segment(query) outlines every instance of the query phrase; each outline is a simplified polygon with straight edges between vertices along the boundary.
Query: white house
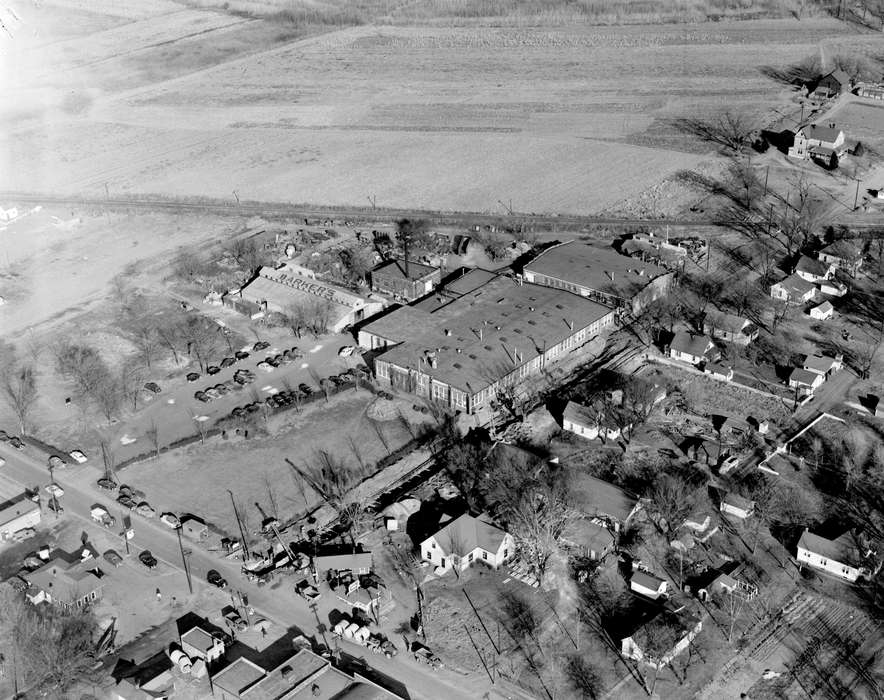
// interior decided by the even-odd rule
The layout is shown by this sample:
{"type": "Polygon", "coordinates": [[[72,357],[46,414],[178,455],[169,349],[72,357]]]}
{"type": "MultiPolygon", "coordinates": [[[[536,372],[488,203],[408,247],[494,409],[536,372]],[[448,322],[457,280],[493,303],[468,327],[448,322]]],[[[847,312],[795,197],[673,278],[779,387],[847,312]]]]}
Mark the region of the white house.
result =
{"type": "Polygon", "coordinates": [[[805,529],[798,543],[797,552],[798,561],[813,568],[830,573],[848,581],[853,582],[866,573],[861,561],[861,554],[850,531],[833,540],[829,540],[805,529]]]}
{"type": "Polygon", "coordinates": [[[811,318],[818,320],[828,320],[832,318],[834,314],[834,308],[829,301],[826,301],[821,304],[810,309],[809,314],[811,318]]]}
{"type": "Polygon", "coordinates": [[[853,276],[857,273],[862,264],[862,254],[859,246],[847,240],[842,239],[836,241],[825,247],[819,252],[818,256],[821,261],[831,264],[840,270],[847,272],[853,276]]]}
{"type": "Polygon", "coordinates": [[[676,656],[685,651],[702,629],[702,620],[692,615],[665,610],[644,623],[629,636],[621,640],[621,652],[625,657],[649,664],[659,670],[671,662],[676,656]]]}
{"type": "Polygon", "coordinates": [[[721,356],[710,338],[704,335],[696,335],[683,331],[678,331],[670,344],[670,357],[677,360],[695,364],[707,361],[715,361],[721,356]]]}
{"type": "Polygon", "coordinates": [[[754,511],[755,506],[755,502],[742,497],[735,493],[728,493],[723,497],[720,505],[720,509],[722,513],[742,519],[746,519],[751,516],[754,511]]]}
{"type": "Polygon", "coordinates": [[[778,282],[772,285],[770,289],[770,293],[771,297],[792,304],[800,305],[812,299],[816,291],[816,287],[811,283],[796,274],[793,274],[778,282]]]}
{"type": "Polygon", "coordinates": [[[224,655],[225,648],[224,642],[218,634],[212,634],[197,626],[190,629],[180,636],[180,640],[182,649],[186,655],[192,659],[201,659],[210,666],[224,655]]]}
{"type": "Polygon", "coordinates": [[[733,367],[721,362],[713,362],[706,365],[703,372],[710,375],[714,378],[724,381],[732,381],[734,374],[733,367]]]}
{"type": "Polygon", "coordinates": [[[828,279],[834,272],[834,265],[802,255],[797,262],[794,273],[806,281],[813,283],[818,283],[828,279]]]}
{"type": "Polygon", "coordinates": [[[843,283],[836,279],[830,279],[819,282],[820,290],[825,295],[841,297],[846,295],[848,290],[847,286],[843,283]]]}
{"type": "Polygon", "coordinates": [[[464,570],[475,562],[480,561],[496,569],[514,555],[515,543],[511,535],[482,517],[477,518],[468,514],[464,514],[446,524],[443,528],[423,541],[420,547],[422,558],[436,567],[446,571],[454,567],[464,570]]]}
{"type": "Polygon", "coordinates": [[[825,376],[805,369],[796,368],[791,371],[788,382],[789,387],[802,390],[807,393],[812,393],[825,382],[825,376]]]}
{"type": "Polygon", "coordinates": [[[42,520],[40,506],[23,493],[12,499],[0,504],[0,540],[8,540],[18,531],[29,528],[36,528],[42,520]]]}
{"type": "Polygon", "coordinates": [[[630,582],[630,590],[655,600],[666,594],[667,590],[667,581],[646,572],[638,570],[633,573],[630,582]]]}
{"type": "MultiPolygon", "coordinates": [[[[617,413],[623,410],[617,406],[606,407],[609,410],[600,410],[595,407],[589,407],[575,402],[569,401],[563,414],[563,429],[588,439],[616,440],[621,437],[623,430],[629,430],[633,424],[625,419],[617,421],[617,413]]],[[[620,417],[625,416],[621,412],[620,417]]]]}
{"type": "Polygon", "coordinates": [[[703,331],[713,339],[720,339],[742,345],[747,345],[758,337],[758,328],[748,319],[738,315],[720,311],[716,309],[712,309],[706,312],[703,323],[703,331]]]}
{"type": "Polygon", "coordinates": [[[837,358],[825,355],[810,355],[806,356],[803,364],[803,369],[807,371],[822,375],[824,378],[828,378],[831,374],[841,369],[843,365],[843,355],[838,354],[837,358]]]}
{"type": "Polygon", "coordinates": [[[827,126],[812,124],[798,129],[795,134],[793,145],[788,151],[788,155],[795,158],[808,159],[823,152],[831,153],[840,157],[845,151],[845,133],[832,124],[827,126]]]}

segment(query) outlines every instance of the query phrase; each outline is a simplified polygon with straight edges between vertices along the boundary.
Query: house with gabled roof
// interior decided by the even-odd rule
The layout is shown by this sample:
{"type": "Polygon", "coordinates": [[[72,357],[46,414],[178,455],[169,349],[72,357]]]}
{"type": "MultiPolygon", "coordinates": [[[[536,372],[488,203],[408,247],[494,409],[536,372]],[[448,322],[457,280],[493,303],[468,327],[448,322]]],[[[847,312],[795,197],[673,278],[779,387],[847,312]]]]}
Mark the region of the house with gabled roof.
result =
{"type": "Polygon", "coordinates": [[[587,516],[591,518],[597,518],[608,523],[610,528],[615,532],[619,532],[622,527],[626,526],[641,507],[639,499],[633,495],[613,484],[581,472],[573,472],[569,485],[569,492],[573,499],[576,506],[587,516]]]}
{"type": "Polygon", "coordinates": [[[806,160],[815,156],[819,158],[833,155],[839,158],[846,152],[844,132],[833,124],[827,125],[810,124],[799,128],[795,134],[793,144],[788,150],[788,156],[806,160]]]}
{"type": "Polygon", "coordinates": [[[601,560],[610,553],[614,551],[615,543],[614,535],[606,528],[590,519],[584,518],[580,518],[570,521],[560,538],[560,543],[569,549],[593,560],[601,560]]]}
{"type": "Polygon", "coordinates": [[[828,320],[834,316],[834,307],[829,301],[825,301],[817,306],[810,309],[808,313],[810,317],[816,320],[828,320]]]}
{"type": "Polygon", "coordinates": [[[818,78],[816,84],[812,92],[813,96],[827,98],[834,97],[844,93],[849,93],[852,85],[852,80],[846,72],[840,69],[836,69],[818,78]]]}
{"type": "Polygon", "coordinates": [[[703,332],[714,339],[719,339],[742,345],[747,345],[758,337],[758,328],[748,319],[739,315],[721,311],[717,309],[711,309],[706,312],[703,322],[703,332]]]}
{"type": "Polygon", "coordinates": [[[85,544],[77,550],[69,553],[59,550],[52,552],[44,565],[33,571],[21,574],[21,579],[28,585],[25,593],[28,601],[36,605],[42,603],[55,604],[67,608],[82,608],[91,604],[102,595],[104,573],[100,567],[98,552],[90,544],[85,544]]]}
{"type": "Polygon", "coordinates": [[[834,268],[832,264],[804,255],[801,255],[795,267],[795,274],[807,281],[813,283],[818,283],[829,279],[834,272],[834,268]]]}
{"type": "Polygon", "coordinates": [[[677,331],[670,344],[669,354],[671,358],[695,365],[708,361],[717,361],[720,357],[720,353],[711,339],[704,335],[693,334],[686,331],[677,331]]]}
{"type": "Polygon", "coordinates": [[[677,612],[667,609],[663,609],[652,617],[640,623],[629,636],[621,639],[621,652],[624,656],[650,665],[659,671],[671,662],[673,658],[684,652],[702,629],[702,619],[685,610],[677,612]]]}
{"type": "Polygon", "coordinates": [[[562,426],[564,430],[571,432],[587,439],[616,440],[620,438],[623,432],[631,429],[632,423],[625,410],[620,406],[600,405],[599,401],[588,406],[569,401],[564,410],[562,426]]]}
{"type": "Polygon", "coordinates": [[[515,543],[513,536],[495,525],[485,516],[475,517],[469,514],[464,514],[448,523],[434,534],[426,538],[420,545],[421,557],[438,568],[445,570],[456,568],[463,570],[480,561],[493,568],[498,568],[514,555],[515,543]]]}
{"type": "Polygon", "coordinates": [[[800,368],[794,368],[789,375],[788,383],[789,387],[811,394],[825,382],[825,376],[817,373],[800,368]]]}
{"type": "Polygon", "coordinates": [[[666,594],[668,586],[667,582],[663,579],[645,571],[638,570],[633,572],[630,582],[630,589],[634,592],[655,600],[666,594]]]}
{"type": "Polygon", "coordinates": [[[720,505],[720,509],[722,513],[744,520],[748,518],[753,514],[755,507],[755,502],[739,495],[733,492],[728,492],[722,499],[720,505]]]}
{"type": "Polygon", "coordinates": [[[770,290],[770,296],[775,299],[778,299],[792,305],[800,305],[805,303],[812,299],[816,292],[816,287],[811,283],[796,274],[793,274],[771,285],[770,290]]]}
{"type": "Polygon", "coordinates": [[[834,575],[850,582],[854,582],[861,576],[868,573],[863,564],[862,553],[859,548],[853,533],[848,532],[834,539],[829,539],[813,533],[806,528],[800,537],[797,547],[797,558],[800,563],[834,575]]]}
{"type": "Polygon", "coordinates": [[[840,239],[823,248],[818,255],[819,259],[834,266],[836,268],[844,271],[852,275],[857,273],[862,264],[862,255],[861,248],[850,240],[840,239]]]}
{"type": "Polygon", "coordinates": [[[831,374],[841,369],[843,365],[843,356],[839,354],[836,358],[826,355],[807,355],[804,360],[803,365],[803,369],[807,371],[822,375],[824,378],[828,378],[831,374]]]}

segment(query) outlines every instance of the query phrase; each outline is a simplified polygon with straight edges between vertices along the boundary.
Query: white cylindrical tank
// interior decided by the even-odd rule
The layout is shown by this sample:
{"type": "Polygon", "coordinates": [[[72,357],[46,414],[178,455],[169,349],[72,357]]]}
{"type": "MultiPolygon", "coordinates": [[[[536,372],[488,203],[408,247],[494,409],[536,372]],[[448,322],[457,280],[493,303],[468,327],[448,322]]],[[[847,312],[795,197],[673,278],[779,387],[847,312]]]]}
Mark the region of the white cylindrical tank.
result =
{"type": "Polygon", "coordinates": [[[349,639],[352,639],[356,633],[361,627],[358,623],[351,623],[344,631],[344,636],[349,639]]]}
{"type": "Polygon", "coordinates": [[[183,673],[190,673],[192,667],[192,663],[190,659],[183,651],[177,649],[170,652],[169,656],[171,661],[178,666],[183,673]]]}
{"type": "Polygon", "coordinates": [[[365,644],[370,636],[370,632],[368,627],[360,627],[353,635],[354,641],[357,641],[358,643],[365,644]]]}
{"type": "Polygon", "coordinates": [[[334,626],[333,630],[335,635],[339,636],[343,636],[345,631],[347,627],[351,624],[349,620],[345,618],[341,620],[334,626]]]}

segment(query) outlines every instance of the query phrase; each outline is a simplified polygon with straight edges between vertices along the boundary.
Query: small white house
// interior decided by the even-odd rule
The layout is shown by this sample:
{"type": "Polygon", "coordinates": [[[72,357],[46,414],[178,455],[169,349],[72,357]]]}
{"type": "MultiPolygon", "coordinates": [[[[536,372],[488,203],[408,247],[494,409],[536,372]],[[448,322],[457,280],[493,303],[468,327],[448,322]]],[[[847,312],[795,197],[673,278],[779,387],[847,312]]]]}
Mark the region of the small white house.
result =
{"type": "Polygon", "coordinates": [[[820,291],[824,294],[831,296],[842,297],[846,295],[848,290],[846,285],[836,279],[828,279],[820,282],[820,291]]]}
{"type": "Polygon", "coordinates": [[[723,381],[732,381],[734,374],[733,367],[722,362],[714,362],[706,365],[704,369],[704,373],[709,375],[716,379],[723,381]]]}
{"type": "Polygon", "coordinates": [[[655,600],[666,594],[668,585],[666,581],[649,573],[640,570],[634,572],[630,581],[630,590],[655,600]]]}
{"type": "Polygon", "coordinates": [[[807,371],[819,374],[826,378],[835,372],[840,370],[843,365],[843,355],[838,354],[837,358],[825,355],[810,355],[806,356],[803,364],[803,369],[807,371]]]}
{"type": "Polygon", "coordinates": [[[802,254],[796,265],[795,274],[807,281],[813,283],[818,283],[827,280],[834,272],[834,266],[830,263],[826,263],[820,260],[812,258],[802,254]]]}
{"type": "Polygon", "coordinates": [[[799,305],[803,304],[812,299],[816,292],[816,287],[811,283],[796,274],[794,274],[772,285],[770,289],[770,294],[772,298],[781,300],[790,304],[799,305]]]}
{"type": "Polygon", "coordinates": [[[830,320],[834,315],[834,308],[830,302],[826,301],[821,304],[810,309],[809,314],[811,318],[818,320],[830,320]]]}
{"type": "Polygon", "coordinates": [[[849,582],[853,582],[866,572],[861,565],[860,553],[850,532],[844,534],[834,540],[830,540],[805,530],[801,536],[797,549],[797,556],[799,563],[804,564],[816,569],[832,574],[849,582]]]}
{"type": "Polygon", "coordinates": [[[856,275],[862,264],[862,253],[860,247],[848,240],[841,239],[832,243],[821,250],[818,255],[819,259],[825,262],[833,264],[836,268],[847,272],[852,275],[856,275]]]}
{"type": "Polygon", "coordinates": [[[723,497],[720,506],[721,513],[745,520],[753,514],[755,506],[755,502],[745,498],[735,493],[728,493],[723,497]]]}
{"type": "Polygon", "coordinates": [[[674,359],[692,364],[697,364],[707,361],[714,361],[721,357],[713,341],[705,335],[696,335],[683,331],[678,331],[670,344],[670,356],[674,359]]]}
{"type": "Polygon", "coordinates": [[[182,649],[186,655],[192,659],[200,659],[211,665],[223,656],[225,649],[225,645],[223,641],[218,635],[214,635],[198,626],[192,628],[183,634],[180,638],[182,649]]]}
{"type": "Polygon", "coordinates": [[[795,368],[790,375],[789,380],[789,387],[805,391],[807,393],[813,393],[817,388],[823,384],[825,380],[825,376],[805,369],[795,368]]]}
{"type": "Polygon", "coordinates": [[[443,528],[423,541],[420,547],[422,558],[445,572],[454,567],[464,570],[476,562],[480,561],[493,568],[498,568],[514,555],[515,547],[513,536],[482,517],[474,517],[466,513],[446,524],[443,528]]]}
{"type": "Polygon", "coordinates": [[[624,420],[617,422],[615,413],[622,410],[618,406],[608,407],[607,411],[569,401],[563,414],[563,429],[590,440],[598,439],[607,440],[618,440],[624,431],[632,429],[632,423],[624,420]]]}

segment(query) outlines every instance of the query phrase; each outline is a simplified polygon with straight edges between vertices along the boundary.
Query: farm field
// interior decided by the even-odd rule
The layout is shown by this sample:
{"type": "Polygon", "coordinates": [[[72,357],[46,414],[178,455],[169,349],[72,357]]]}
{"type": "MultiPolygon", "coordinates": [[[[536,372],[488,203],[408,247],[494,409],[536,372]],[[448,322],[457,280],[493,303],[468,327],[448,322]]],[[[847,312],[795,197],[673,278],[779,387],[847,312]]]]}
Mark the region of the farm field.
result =
{"type": "Polygon", "coordinates": [[[749,21],[645,27],[521,27],[359,26],[298,37],[279,24],[193,9],[171,11],[160,5],[153,14],[129,22],[115,15],[79,38],[69,38],[52,48],[65,70],[49,73],[38,43],[19,55],[18,99],[4,113],[19,116],[0,142],[0,190],[62,193],[232,197],[311,204],[362,206],[372,195],[378,206],[500,213],[502,200],[519,212],[588,214],[615,209],[682,171],[718,161],[708,145],[678,130],[673,120],[738,107],[764,114],[790,101],[791,90],[765,76],[761,68],[791,64],[819,51],[836,52],[853,39],[843,25],[827,19],[749,21]],[[74,75],[80,88],[65,90],[74,75]]]}
{"type": "Polygon", "coordinates": [[[284,420],[271,427],[271,436],[229,441],[216,440],[205,445],[196,444],[164,454],[160,458],[133,465],[118,473],[118,480],[143,490],[159,510],[195,514],[228,533],[238,532],[227,488],[234,491],[240,513],[249,531],[260,529],[262,517],[259,508],[285,521],[319,505],[318,495],[299,479],[295,480],[293,469],[284,461],[287,457],[302,469],[320,465],[320,452],[328,453],[335,462],[347,468],[358,468],[358,460],[370,466],[411,440],[411,434],[399,420],[371,421],[366,414],[375,397],[366,392],[350,395],[338,395],[328,404],[316,404],[299,415],[289,412],[284,420]],[[377,432],[382,433],[386,446],[377,432]]]}

